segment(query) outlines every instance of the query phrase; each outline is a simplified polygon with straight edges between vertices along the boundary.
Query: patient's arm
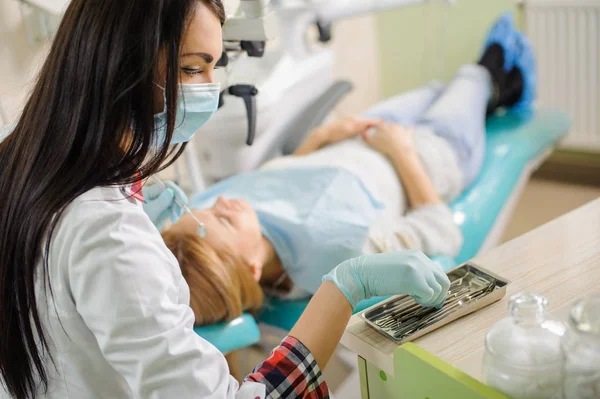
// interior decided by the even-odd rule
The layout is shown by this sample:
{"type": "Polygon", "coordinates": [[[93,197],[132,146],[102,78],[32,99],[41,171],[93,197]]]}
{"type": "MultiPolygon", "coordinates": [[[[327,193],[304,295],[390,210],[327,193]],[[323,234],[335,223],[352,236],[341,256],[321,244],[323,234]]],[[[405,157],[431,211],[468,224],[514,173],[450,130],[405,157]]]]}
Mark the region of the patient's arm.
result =
{"type": "Polygon", "coordinates": [[[297,156],[301,156],[309,154],[316,151],[325,146],[327,141],[326,134],[325,125],[318,128],[312,131],[304,142],[296,149],[292,155],[297,156]]]}
{"type": "Polygon", "coordinates": [[[306,155],[316,151],[325,146],[356,137],[364,133],[371,127],[381,124],[379,120],[359,118],[359,117],[349,116],[331,123],[320,126],[311,132],[308,137],[292,155],[299,156],[306,155]]]}
{"type": "Polygon", "coordinates": [[[443,202],[441,198],[436,191],[419,158],[416,152],[408,152],[403,154],[398,154],[392,158],[392,162],[399,177],[404,187],[412,209],[417,209],[425,205],[438,204],[443,202]]]}
{"type": "Polygon", "coordinates": [[[403,185],[412,208],[417,209],[423,205],[438,204],[443,202],[441,198],[435,189],[421,162],[414,145],[414,133],[412,129],[406,128],[396,124],[388,124],[380,126],[377,133],[371,136],[363,133],[363,139],[372,147],[387,156],[393,164],[397,174],[403,185]]]}
{"type": "Polygon", "coordinates": [[[444,255],[452,258],[456,257],[462,246],[463,239],[462,234],[454,221],[452,211],[445,203],[422,206],[418,209],[410,211],[405,215],[393,220],[380,220],[378,225],[372,227],[369,244],[374,252],[389,252],[416,249],[421,251],[430,256],[444,255]]]}
{"type": "Polygon", "coordinates": [[[387,125],[379,128],[378,133],[370,137],[363,134],[363,139],[375,149],[381,152],[390,159],[404,187],[412,209],[404,216],[379,227],[380,237],[376,238],[372,243],[380,252],[397,251],[408,249],[418,249],[430,256],[439,255],[456,256],[462,245],[462,234],[454,222],[452,213],[436,191],[415,149],[413,131],[398,125],[387,125]]]}

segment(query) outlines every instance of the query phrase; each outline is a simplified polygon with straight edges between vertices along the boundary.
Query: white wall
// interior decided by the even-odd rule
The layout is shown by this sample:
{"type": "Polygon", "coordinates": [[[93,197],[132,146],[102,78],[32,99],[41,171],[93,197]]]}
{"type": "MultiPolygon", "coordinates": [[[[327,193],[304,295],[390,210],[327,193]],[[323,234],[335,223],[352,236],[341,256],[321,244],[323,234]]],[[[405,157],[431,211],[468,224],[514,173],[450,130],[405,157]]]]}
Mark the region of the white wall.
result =
{"type": "Polygon", "coordinates": [[[381,99],[382,94],[379,63],[379,50],[376,27],[376,16],[369,15],[337,23],[334,26],[333,36],[334,40],[332,45],[336,56],[335,72],[337,77],[349,79],[354,85],[354,90],[342,103],[340,107],[341,111],[346,114],[352,114],[361,112],[381,99]]]}
{"type": "Polygon", "coordinates": [[[19,8],[19,2],[14,0],[0,0],[0,104],[9,120],[16,118],[30,89],[30,84],[33,80],[41,64],[48,45],[37,45],[33,49],[29,44],[23,25],[23,22],[19,8]]]}

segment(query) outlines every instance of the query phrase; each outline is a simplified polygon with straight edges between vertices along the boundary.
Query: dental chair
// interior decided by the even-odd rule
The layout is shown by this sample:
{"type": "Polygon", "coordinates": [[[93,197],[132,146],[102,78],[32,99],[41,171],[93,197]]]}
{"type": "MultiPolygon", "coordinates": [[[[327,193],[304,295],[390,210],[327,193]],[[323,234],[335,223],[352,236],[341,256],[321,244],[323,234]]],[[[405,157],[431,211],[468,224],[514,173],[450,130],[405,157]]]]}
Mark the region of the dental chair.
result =
{"type": "MultiPolygon", "coordinates": [[[[497,245],[501,238],[519,197],[531,175],[551,153],[558,142],[568,132],[570,125],[569,117],[561,112],[541,109],[525,113],[508,113],[488,118],[487,131],[486,156],[483,167],[477,179],[463,195],[451,204],[454,218],[464,237],[463,248],[455,259],[441,257],[434,259],[447,270],[474,257],[477,253],[485,251],[497,245]]],[[[196,331],[225,352],[254,344],[259,340],[257,323],[251,316],[245,316],[229,324],[199,328],[196,331]]],[[[286,332],[291,329],[308,304],[308,300],[284,301],[274,298],[268,298],[258,320],[264,332],[286,332]]],[[[355,312],[359,312],[382,300],[384,298],[373,298],[359,304],[355,312]]]]}

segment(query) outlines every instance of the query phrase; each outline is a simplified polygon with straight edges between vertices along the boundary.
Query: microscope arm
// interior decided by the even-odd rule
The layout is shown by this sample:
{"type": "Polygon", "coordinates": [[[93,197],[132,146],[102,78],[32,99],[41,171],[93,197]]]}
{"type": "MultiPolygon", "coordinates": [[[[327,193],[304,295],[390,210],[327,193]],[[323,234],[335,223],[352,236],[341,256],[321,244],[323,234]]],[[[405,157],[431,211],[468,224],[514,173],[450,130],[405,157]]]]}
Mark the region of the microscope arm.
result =
{"type": "Polygon", "coordinates": [[[426,0],[332,0],[334,1],[321,2],[314,4],[316,13],[320,22],[325,23],[329,23],[362,15],[416,4],[422,3],[426,0]]]}

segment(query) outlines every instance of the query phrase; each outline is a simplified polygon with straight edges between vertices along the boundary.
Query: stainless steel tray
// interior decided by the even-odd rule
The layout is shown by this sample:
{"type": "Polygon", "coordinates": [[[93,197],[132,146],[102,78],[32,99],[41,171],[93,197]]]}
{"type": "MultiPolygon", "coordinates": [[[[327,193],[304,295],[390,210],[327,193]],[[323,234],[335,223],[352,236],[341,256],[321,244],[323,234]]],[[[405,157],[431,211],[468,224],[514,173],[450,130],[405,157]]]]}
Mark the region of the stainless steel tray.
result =
{"type": "Polygon", "coordinates": [[[368,324],[380,333],[399,344],[411,341],[464,316],[474,312],[499,300],[505,296],[509,281],[490,272],[472,263],[467,263],[450,270],[447,274],[451,282],[449,294],[443,307],[439,309],[421,307],[409,296],[404,295],[392,297],[379,305],[363,312],[361,316],[368,324]]]}

